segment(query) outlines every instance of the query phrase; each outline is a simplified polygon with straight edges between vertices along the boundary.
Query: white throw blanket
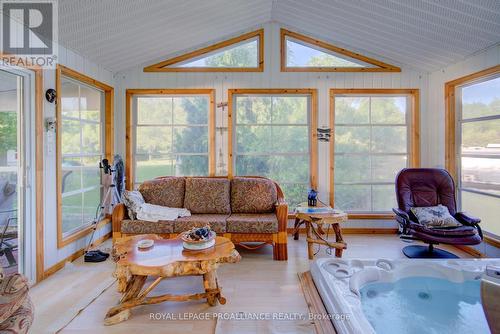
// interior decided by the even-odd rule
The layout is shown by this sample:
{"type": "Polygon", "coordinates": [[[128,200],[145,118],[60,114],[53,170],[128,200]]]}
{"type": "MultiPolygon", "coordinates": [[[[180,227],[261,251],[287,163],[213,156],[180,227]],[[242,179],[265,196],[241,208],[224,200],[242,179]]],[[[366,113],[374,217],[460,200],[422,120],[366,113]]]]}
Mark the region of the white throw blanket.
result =
{"type": "Polygon", "coordinates": [[[145,203],[142,203],[137,213],[137,219],[147,221],[153,222],[157,222],[161,220],[165,221],[174,220],[180,217],[192,216],[191,215],[190,211],[184,208],[175,208],[167,207],[145,203]]]}

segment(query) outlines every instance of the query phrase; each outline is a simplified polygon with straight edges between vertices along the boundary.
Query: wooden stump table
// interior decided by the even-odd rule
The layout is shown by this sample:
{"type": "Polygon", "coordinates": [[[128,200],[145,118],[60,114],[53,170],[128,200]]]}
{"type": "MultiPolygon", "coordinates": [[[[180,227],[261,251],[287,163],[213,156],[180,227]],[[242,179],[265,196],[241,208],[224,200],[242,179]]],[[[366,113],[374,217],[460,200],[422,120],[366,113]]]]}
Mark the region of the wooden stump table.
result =
{"type": "Polygon", "coordinates": [[[314,257],[313,245],[316,244],[323,245],[335,249],[335,257],[342,257],[343,250],[347,248],[347,244],[343,239],[340,224],[348,220],[348,215],[340,210],[332,210],[332,208],[324,206],[320,207],[316,207],[298,206],[296,213],[295,228],[293,234],[296,241],[299,237],[299,229],[302,224],[305,224],[306,232],[306,238],[308,249],[308,257],[311,261],[314,257]],[[331,226],[335,235],[335,242],[332,242],[322,237],[324,234],[324,228],[330,226],[331,226]],[[316,212],[314,212],[314,209],[321,209],[316,212]]]}
{"type": "Polygon", "coordinates": [[[178,239],[164,239],[155,235],[142,235],[116,241],[113,251],[113,256],[116,262],[116,269],[114,274],[118,282],[118,291],[122,293],[122,297],[119,303],[108,311],[105,318],[105,325],[112,325],[126,320],[130,317],[132,308],[143,305],[160,303],[167,301],[187,301],[201,299],[206,299],[209,306],[215,306],[218,302],[224,305],[226,301],[221,293],[221,289],[218,284],[216,270],[221,263],[235,263],[240,260],[240,256],[229,239],[217,236],[215,246],[205,250],[193,251],[183,249],[182,240],[178,239]],[[194,275],[203,275],[204,292],[187,295],[177,295],[169,294],[148,297],[149,293],[165,278],[181,276],[191,276],[194,275]],[[152,247],[145,249],[138,249],[137,242],[144,239],[152,239],[156,242],[152,247]],[[155,277],[151,284],[143,289],[148,276],[155,277]]]}

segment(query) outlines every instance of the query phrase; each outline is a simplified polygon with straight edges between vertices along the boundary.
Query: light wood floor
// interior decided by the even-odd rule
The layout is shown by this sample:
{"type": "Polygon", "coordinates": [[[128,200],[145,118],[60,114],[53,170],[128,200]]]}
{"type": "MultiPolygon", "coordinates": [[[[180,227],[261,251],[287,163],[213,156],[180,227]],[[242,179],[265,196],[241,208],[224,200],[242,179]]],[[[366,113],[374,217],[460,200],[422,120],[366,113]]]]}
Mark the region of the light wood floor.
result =
{"type": "MultiPolygon", "coordinates": [[[[289,260],[285,262],[272,261],[272,249],[268,247],[253,252],[239,249],[243,259],[240,263],[223,265],[219,270],[219,282],[228,301],[224,306],[209,307],[206,303],[199,301],[180,303],[166,303],[141,307],[133,309],[132,316],[128,321],[109,327],[103,326],[103,319],[107,309],[116,304],[121,296],[116,291],[116,285],[112,276],[114,265],[111,260],[97,264],[84,263],[82,257],[31,289],[31,296],[35,306],[35,321],[32,328],[32,333],[54,333],[65,325],[61,333],[180,333],[184,332],[211,333],[314,333],[314,328],[308,319],[304,320],[296,315],[307,315],[308,311],[298,280],[297,273],[309,270],[305,237],[301,235],[301,240],[295,241],[289,236],[289,260]],[[271,319],[255,320],[241,320],[243,314],[254,316],[258,313],[262,317],[271,317],[271,319]],[[228,319],[214,319],[213,312],[227,312],[228,319]],[[274,319],[269,313],[282,312],[288,319],[284,320],[274,319]],[[188,318],[190,312],[196,315],[198,319],[186,320],[182,319],[172,320],[172,317],[188,318]],[[210,320],[198,320],[206,312],[210,313],[210,320]],[[151,319],[152,316],[164,318],[159,320],[151,319]]],[[[409,244],[399,239],[396,235],[345,235],[349,247],[344,253],[344,258],[405,258],[400,249],[409,244]]],[[[164,281],[156,288],[159,293],[193,293],[201,291],[201,277],[184,277],[164,281]]],[[[440,246],[462,257],[471,256],[452,247],[440,246]]],[[[317,256],[323,257],[329,256],[323,247],[317,256]]],[[[110,248],[111,244],[108,240],[101,248],[110,248]]]]}

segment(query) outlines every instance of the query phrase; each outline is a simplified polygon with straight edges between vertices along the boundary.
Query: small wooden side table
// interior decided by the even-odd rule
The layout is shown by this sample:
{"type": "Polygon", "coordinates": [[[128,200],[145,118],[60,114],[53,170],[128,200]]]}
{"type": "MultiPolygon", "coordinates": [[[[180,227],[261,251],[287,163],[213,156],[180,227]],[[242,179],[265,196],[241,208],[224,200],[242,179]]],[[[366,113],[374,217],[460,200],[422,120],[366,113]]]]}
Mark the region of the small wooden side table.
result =
{"type": "Polygon", "coordinates": [[[230,240],[223,237],[216,237],[216,245],[206,250],[196,251],[184,250],[181,239],[163,239],[159,236],[150,234],[125,238],[116,242],[113,251],[113,256],[116,262],[116,267],[114,275],[118,281],[118,291],[123,294],[119,304],[109,309],[105,318],[105,325],[112,325],[127,320],[130,316],[132,308],[142,305],[155,304],[167,301],[187,301],[201,299],[206,299],[209,306],[215,306],[218,302],[222,304],[226,303],[217,281],[216,268],[223,263],[237,263],[241,257],[230,240]],[[170,294],[148,297],[149,293],[165,278],[192,275],[203,275],[204,292],[190,295],[176,295],[170,294]],[[141,239],[153,239],[155,242],[153,246],[147,249],[138,249],[137,244],[141,239]],[[147,288],[142,289],[149,275],[156,278],[147,288]]]}
{"type": "Polygon", "coordinates": [[[344,212],[324,206],[320,207],[299,206],[296,210],[296,217],[294,229],[294,239],[299,240],[299,229],[302,224],[305,224],[306,230],[306,239],[308,246],[308,256],[311,261],[314,257],[313,245],[315,244],[324,245],[328,247],[335,248],[335,257],[342,257],[343,250],[347,248],[347,244],[343,239],[340,224],[348,220],[348,215],[344,212]],[[330,242],[321,236],[324,232],[325,225],[330,225],[335,233],[336,242],[330,242]]]}

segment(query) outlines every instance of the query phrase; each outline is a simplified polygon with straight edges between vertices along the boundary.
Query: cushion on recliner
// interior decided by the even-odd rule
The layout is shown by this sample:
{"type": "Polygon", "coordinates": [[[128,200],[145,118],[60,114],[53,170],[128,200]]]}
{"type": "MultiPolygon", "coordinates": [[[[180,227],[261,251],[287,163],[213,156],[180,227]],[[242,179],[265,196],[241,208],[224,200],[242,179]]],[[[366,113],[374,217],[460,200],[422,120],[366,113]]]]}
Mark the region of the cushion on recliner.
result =
{"type": "Polygon", "coordinates": [[[277,201],[277,190],[273,181],[268,179],[262,178],[236,177],[231,182],[231,211],[234,213],[270,213],[275,211],[275,205],[277,201]]]}
{"type": "Polygon", "coordinates": [[[411,208],[411,211],[417,219],[419,223],[424,225],[429,228],[448,228],[457,227],[462,225],[453,217],[450,214],[447,207],[440,204],[441,205],[436,206],[426,207],[417,207],[411,208]]]}
{"type": "Polygon", "coordinates": [[[121,233],[140,234],[153,234],[157,233],[160,234],[173,233],[174,229],[174,221],[163,221],[153,222],[141,220],[134,220],[126,219],[121,222],[121,233]]]}
{"type": "Polygon", "coordinates": [[[192,214],[228,214],[231,212],[230,201],[230,181],[225,178],[186,178],[186,189],[184,203],[185,208],[191,211],[192,214]]]}
{"type": "Polygon", "coordinates": [[[441,204],[447,207],[451,215],[454,216],[456,212],[455,189],[453,180],[449,173],[444,169],[422,168],[405,168],[396,176],[396,193],[399,208],[408,213],[412,207],[423,207],[436,206],[441,204]]]}
{"type": "Polygon", "coordinates": [[[226,233],[226,219],[230,216],[226,214],[193,214],[193,215],[176,219],[174,223],[174,233],[180,233],[189,230],[194,227],[203,227],[210,224],[211,229],[217,233],[226,233]]]}
{"type": "Polygon", "coordinates": [[[163,177],[143,182],[138,189],[140,191],[146,203],[176,208],[182,208],[184,203],[185,185],[185,179],[182,177],[163,177]]]}
{"type": "Polygon", "coordinates": [[[278,232],[278,220],[275,213],[268,213],[266,214],[232,214],[227,220],[227,233],[274,233],[278,232]]]}
{"type": "Polygon", "coordinates": [[[465,226],[463,225],[458,227],[446,229],[437,229],[429,228],[421,224],[417,223],[411,223],[410,228],[421,233],[442,237],[460,237],[465,236],[463,237],[472,236],[477,234],[477,230],[471,226],[465,226]]]}

